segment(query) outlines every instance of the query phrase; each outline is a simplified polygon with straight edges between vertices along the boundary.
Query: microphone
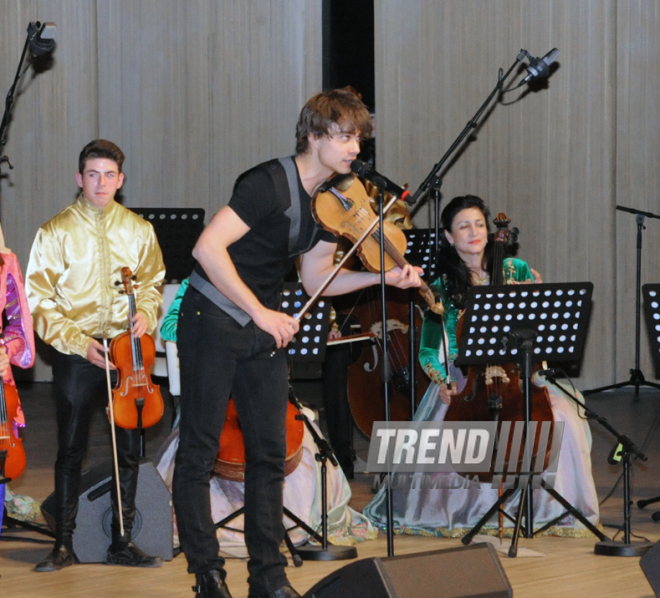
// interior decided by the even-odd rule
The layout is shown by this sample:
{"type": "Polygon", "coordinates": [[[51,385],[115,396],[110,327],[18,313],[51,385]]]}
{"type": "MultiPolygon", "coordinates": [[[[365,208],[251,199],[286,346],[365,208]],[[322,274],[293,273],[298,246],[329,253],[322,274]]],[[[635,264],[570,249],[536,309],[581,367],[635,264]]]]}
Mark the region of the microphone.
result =
{"type": "Polygon", "coordinates": [[[560,52],[557,48],[554,48],[541,58],[534,58],[530,56],[530,63],[527,69],[528,74],[521,83],[521,85],[532,80],[548,77],[550,73],[549,68],[556,60],[560,52]]]}
{"type": "Polygon", "coordinates": [[[35,58],[48,53],[52,51],[55,45],[54,39],[56,28],[56,24],[51,22],[43,23],[38,21],[29,23],[27,30],[31,56],[35,58]]]}
{"type": "Polygon", "coordinates": [[[389,193],[402,200],[409,202],[410,194],[408,190],[394,183],[379,173],[370,165],[356,158],[351,165],[351,170],[357,175],[369,180],[381,190],[389,193]]]}

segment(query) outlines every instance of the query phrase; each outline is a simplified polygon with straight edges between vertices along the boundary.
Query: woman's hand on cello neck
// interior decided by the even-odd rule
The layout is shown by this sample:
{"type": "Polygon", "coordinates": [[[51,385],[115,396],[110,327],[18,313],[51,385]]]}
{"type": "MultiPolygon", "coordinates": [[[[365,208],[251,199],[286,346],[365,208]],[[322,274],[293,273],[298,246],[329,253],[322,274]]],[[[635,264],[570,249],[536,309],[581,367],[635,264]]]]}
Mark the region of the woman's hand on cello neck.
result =
{"type": "Polygon", "coordinates": [[[445,383],[439,385],[439,395],[443,403],[450,405],[451,401],[451,397],[457,393],[457,386],[456,382],[451,382],[450,387],[445,383]]]}

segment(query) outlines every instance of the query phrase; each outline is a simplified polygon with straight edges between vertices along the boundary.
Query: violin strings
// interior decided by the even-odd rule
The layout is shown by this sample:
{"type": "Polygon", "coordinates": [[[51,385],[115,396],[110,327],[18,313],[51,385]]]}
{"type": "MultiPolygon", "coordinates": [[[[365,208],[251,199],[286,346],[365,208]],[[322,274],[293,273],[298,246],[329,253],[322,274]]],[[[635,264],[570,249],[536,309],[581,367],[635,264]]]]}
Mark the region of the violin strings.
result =
{"type": "MultiPolygon", "coordinates": [[[[10,439],[9,434],[10,431],[6,403],[6,398],[3,386],[0,392],[0,440],[10,439]]],[[[0,379],[0,383],[4,384],[3,383],[0,379]]]]}
{"type": "MultiPolygon", "coordinates": [[[[135,372],[140,376],[139,384],[144,384],[143,376],[144,366],[140,339],[132,335],[132,339],[134,368],[135,372]]],[[[136,306],[135,298],[132,294],[129,298],[129,310],[132,322],[137,311],[136,306]]]]}

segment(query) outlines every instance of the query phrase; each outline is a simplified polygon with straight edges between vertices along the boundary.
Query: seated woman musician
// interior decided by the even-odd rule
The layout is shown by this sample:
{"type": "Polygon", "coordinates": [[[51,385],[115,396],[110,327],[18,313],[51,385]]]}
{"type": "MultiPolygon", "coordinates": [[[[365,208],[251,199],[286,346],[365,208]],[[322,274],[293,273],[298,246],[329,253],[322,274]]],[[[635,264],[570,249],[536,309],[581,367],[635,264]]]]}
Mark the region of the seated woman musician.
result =
{"type": "MultiPolygon", "coordinates": [[[[490,284],[490,266],[493,260],[493,243],[488,240],[489,212],[483,201],[475,196],[455,197],[444,209],[441,218],[444,231],[438,263],[440,276],[431,286],[444,304],[444,332],[441,318],[430,311],[424,317],[420,345],[420,363],[432,382],[415,414],[416,421],[443,421],[454,396],[466,386],[466,377],[454,361],[458,355],[457,327],[465,306],[468,289],[473,286],[490,284]],[[448,360],[449,378],[445,364],[445,352],[448,360]]],[[[468,486],[447,479],[426,488],[398,488],[393,490],[394,518],[397,532],[404,533],[457,537],[466,534],[498,499],[498,490],[487,482],[468,486]]],[[[554,489],[596,526],[599,515],[597,497],[591,469],[591,435],[586,419],[580,414],[581,409],[556,386],[537,374],[533,378],[534,385],[547,388],[554,422],[565,422],[554,489]]],[[[564,513],[563,507],[543,489],[533,490],[534,526],[536,530],[564,513]]],[[[504,284],[538,283],[542,282],[539,274],[520,259],[506,258],[503,263],[504,284]]],[[[545,533],[562,536],[587,536],[592,534],[573,515],[566,515],[545,533]]],[[[363,511],[375,523],[382,526],[386,521],[385,491],[383,487],[363,511]]],[[[519,503],[519,490],[504,505],[505,512],[512,514],[519,503]]],[[[483,531],[498,526],[496,514],[483,531]]],[[[434,475],[458,477],[456,473],[440,473],[434,475]]],[[[514,526],[507,518],[505,527],[514,526]]],[[[578,401],[584,402],[578,392],[578,401]]]]}

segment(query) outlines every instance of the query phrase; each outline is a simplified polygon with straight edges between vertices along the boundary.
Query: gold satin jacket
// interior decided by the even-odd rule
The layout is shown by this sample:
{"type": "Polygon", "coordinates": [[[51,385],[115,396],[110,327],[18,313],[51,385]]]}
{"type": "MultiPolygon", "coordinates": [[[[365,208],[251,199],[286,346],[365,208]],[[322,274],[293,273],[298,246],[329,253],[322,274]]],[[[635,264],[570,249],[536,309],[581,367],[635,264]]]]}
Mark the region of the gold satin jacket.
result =
{"type": "Polygon", "coordinates": [[[26,277],[26,290],[35,330],[44,342],[64,354],[77,354],[85,358],[92,338],[100,338],[105,334],[110,339],[128,329],[128,298],[123,292],[121,269],[126,266],[132,270],[136,284],[135,296],[137,309],[147,317],[150,333],[156,328],[158,307],[162,304],[162,296],[157,287],[163,283],[165,269],[160,248],[152,225],[114,200],[103,209],[88,202],[82,195],[39,229],[31,250],[26,277]]]}

